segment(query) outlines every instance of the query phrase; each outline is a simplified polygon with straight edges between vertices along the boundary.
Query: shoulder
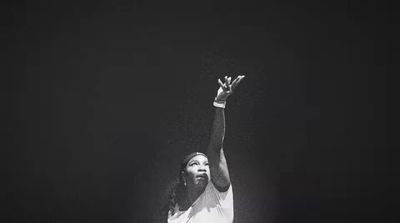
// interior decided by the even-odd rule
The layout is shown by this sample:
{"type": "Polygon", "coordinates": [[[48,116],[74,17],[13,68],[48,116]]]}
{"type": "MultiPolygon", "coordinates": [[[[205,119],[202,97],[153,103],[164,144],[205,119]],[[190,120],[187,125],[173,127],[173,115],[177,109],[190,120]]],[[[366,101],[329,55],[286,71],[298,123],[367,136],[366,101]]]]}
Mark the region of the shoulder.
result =
{"type": "Polygon", "coordinates": [[[219,187],[210,181],[209,185],[207,187],[208,193],[212,194],[218,200],[224,200],[228,199],[228,200],[232,199],[233,195],[232,189],[232,185],[230,183],[228,187],[222,188],[217,188],[219,187]]]}
{"type": "Polygon", "coordinates": [[[212,182],[210,184],[209,188],[210,192],[210,196],[208,200],[208,205],[218,210],[218,213],[221,213],[224,217],[226,219],[231,219],[227,222],[232,222],[233,220],[233,209],[234,211],[233,204],[233,194],[232,185],[230,184],[228,188],[224,188],[223,187],[224,191],[219,191],[212,182]]]}

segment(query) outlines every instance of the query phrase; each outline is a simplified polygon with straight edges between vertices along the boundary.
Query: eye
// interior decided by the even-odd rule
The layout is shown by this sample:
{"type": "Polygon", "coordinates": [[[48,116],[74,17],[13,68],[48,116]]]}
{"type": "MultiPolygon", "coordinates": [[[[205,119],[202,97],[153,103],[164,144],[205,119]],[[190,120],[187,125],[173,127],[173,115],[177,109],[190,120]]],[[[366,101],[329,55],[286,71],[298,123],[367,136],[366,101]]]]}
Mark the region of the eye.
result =
{"type": "Polygon", "coordinates": [[[189,166],[193,166],[199,164],[196,162],[192,162],[194,163],[190,163],[189,166]]]}
{"type": "Polygon", "coordinates": [[[209,163],[208,162],[203,165],[209,166],[209,163]]]}

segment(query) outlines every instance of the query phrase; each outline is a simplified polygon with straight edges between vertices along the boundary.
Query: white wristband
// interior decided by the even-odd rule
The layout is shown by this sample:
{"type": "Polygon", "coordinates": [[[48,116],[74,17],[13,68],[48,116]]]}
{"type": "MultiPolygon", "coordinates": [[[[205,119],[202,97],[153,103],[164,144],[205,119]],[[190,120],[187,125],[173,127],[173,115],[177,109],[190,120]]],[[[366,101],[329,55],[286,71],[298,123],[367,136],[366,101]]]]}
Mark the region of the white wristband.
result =
{"type": "Polygon", "coordinates": [[[214,101],[213,104],[213,106],[220,108],[225,108],[226,102],[222,103],[214,101]]]}

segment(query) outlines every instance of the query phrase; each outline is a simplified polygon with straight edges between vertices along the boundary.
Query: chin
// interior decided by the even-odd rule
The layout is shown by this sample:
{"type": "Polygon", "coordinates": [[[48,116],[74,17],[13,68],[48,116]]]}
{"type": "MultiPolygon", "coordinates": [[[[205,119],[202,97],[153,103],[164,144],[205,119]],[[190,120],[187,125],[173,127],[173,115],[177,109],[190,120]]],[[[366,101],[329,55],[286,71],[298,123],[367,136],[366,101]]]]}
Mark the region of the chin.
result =
{"type": "Polygon", "coordinates": [[[202,180],[203,181],[199,181],[197,185],[200,187],[204,187],[204,188],[208,185],[208,181],[202,180]]]}

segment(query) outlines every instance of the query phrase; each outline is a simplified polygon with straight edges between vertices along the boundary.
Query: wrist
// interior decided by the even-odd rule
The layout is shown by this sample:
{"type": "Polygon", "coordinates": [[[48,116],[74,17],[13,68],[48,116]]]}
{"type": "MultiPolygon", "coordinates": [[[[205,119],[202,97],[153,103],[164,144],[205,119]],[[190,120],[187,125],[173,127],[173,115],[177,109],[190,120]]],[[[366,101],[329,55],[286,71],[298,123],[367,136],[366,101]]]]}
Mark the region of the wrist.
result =
{"type": "Polygon", "coordinates": [[[213,105],[215,107],[219,108],[223,108],[223,110],[226,106],[226,101],[222,101],[214,100],[213,105]]]}

